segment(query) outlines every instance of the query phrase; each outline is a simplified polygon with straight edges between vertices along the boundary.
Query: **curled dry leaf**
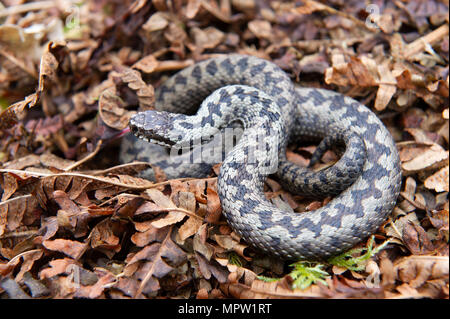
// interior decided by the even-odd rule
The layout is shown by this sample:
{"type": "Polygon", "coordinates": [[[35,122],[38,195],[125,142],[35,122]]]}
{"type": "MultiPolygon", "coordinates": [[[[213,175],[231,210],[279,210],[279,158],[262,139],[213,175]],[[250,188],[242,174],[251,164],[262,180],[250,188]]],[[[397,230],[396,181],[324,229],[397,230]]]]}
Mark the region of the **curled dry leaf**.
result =
{"type": "Polygon", "coordinates": [[[152,225],[152,221],[147,221],[141,223],[135,222],[134,225],[138,232],[132,235],[131,239],[134,244],[139,247],[143,247],[153,242],[162,242],[167,235],[168,230],[169,231],[168,227],[161,228],[157,228],[152,225]]]}
{"type": "Polygon", "coordinates": [[[433,189],[437,192],[449,191],[449,166],[447,165],[441,169],[437,172],[427,178],[424,182],[424,186],[428,188],[429,189],[433,189]]]}
{"type": "Polygon", "coordinates": [[[199,254],[195,254],[196,259],[199,267],[199,269],[205,279],[210,279],[212,274],[218,281],[220,283],[224,283],[227,281],[228,273],[227,269],[220,265],[217,261],[213,259],[207,260],[206,258],[199,254]]]}
{"type": "Polygon", "coordinates": [[[415,223],[410,221],[411,222],[406,223],[403,229],[402,238],[404,243],[409,250],[415,255],[419,255],[428,254],[433,252],[435,248],[425,230],[419,225],[415,223]]]}
{"type": "Polygon", "coordinates": [[[424,284],[428,280],[437,279],[441,279],[443,278],[448,280],[449,270],[449,260],[448,256],[409,256],[401,259],[394,264],[398,275],[397,279],[409,284],[413,287],[417,288],[424,284]]]}
{"type": "Polygon", "coordinates": [[[181,209],[181,210],[166,196],[160,191],[153,188],[146,190],[146,194],[149,196],[152,201],[163,209],[164,209],[170,212],[164,217],[151,223],[153,227],[162,228],[169,225],[172,225],[184,219],[186,215],[185,210],[181,209]]]}
{"type": "Polygon", "coordinates": [[[222,214],[222,209],[219,196],[218,195],[215,189],[208,185],[207,190],[206,188],[207,194],[207,208],[206,206],[207,212],[205,218],[205,220],[209,223],[214,224],[218,223],[220,218],[222,214]]]}
{"type": "Polygon", "coordinates": [[[402,163],[402,168],[407,171],[414,172],[425,169],[431,169],[435,167],[435,165],[439,165],[443,162],[448,160],[449,156],[449,152],[443,149],[440,145],[436,144],[432,144],[423,151],[416,156],[410,160],[402,163]]]}
{"type": "Polygon", "coordinates": [[[97,268],[96,273],[99,279],[93,285],[87,286],[80,286],[75,292],[74,297],[81,298],[88,298],[93,299],[101,297],[105,289],[106,289],[110,286],[116,282],[116,277],[110,272],[105,269],[97,268]]]}
{"type": "Polygon", "coordinates": [[[326,69],[325,74],[325,82],[328,84],[335,84],[341,86],[356,85],[360,87],[366,87],[373,86],[377,85],[377,80],[378,74],[372,74],[367,67],[363,64],[362,60],[361,60],[354,56],[350,57],[350,62],[346,63],[333,64],[331,68],[326,69]]]}
{"type": "Polygon", "coordinates": [[[130,119],[134,112],[130,112],[126,111],[124,107],[124,103],[120,97],[116,95],[114,89],[110,88],[102,92],[100,96],[99,103],[99,114],[104,123],[110,127],[114,128],[118,130],[122,130],[126,128],[130,119]]]}
{"type": "Polygon", "coordinates": [[[154,89],[152,85],[147,84],[143,81],[141,76],[139,72],[130,68],[123,68],[123,69],[118,76],[123,82],[127,84],[129,88],[136,92],[140,106],[143,110],[152,109],[154,108],[155,99],[154,94],[154,89]]]}
{"type": "Polygon", "coordinates": [[[105,219],[98,223],[93,229],[90,234],[90,246],[93,248],[102,248],[107,250],[111,250],[115,252],[119,252],[121,248],[119,236],[118,238],[114,233],[114,227],[113,222],[109,219],[105,219]]]}

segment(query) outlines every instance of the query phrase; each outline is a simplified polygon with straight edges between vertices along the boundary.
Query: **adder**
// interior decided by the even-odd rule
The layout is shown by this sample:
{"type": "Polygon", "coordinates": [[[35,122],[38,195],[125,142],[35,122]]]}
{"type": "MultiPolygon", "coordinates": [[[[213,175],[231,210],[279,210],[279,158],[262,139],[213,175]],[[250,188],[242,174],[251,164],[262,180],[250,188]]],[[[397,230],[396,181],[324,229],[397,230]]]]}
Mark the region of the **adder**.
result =
{"type": "Polygon", "coordinates": [[[225,157],[218,178],[218,192],[225,216],[232,227],[246,242],[268,253],[284,259],[307,260],[324,260],[352,247],[372,234],[386,219],[395,205],[401,187],[401,172],[398,153],[392,136],[375,114],[356,100],[328,90],[312,88],[296,88],[287,75],[275,64],[256,57],[232,54],[200,62],[179,72],[164,83],[157,91],[156,110],[137,113],[129,122],[130,129],[139,139],[131,135],[123,142],[120,157],[124,163],[134,160],[147,161],[162,168],[169,178],[184,177],[202,177],[209,174],[211,163],[192,163],[193,153],[182,156],[170,156],[167,148],[178,149],[200,139],[206,141],[219,130],[238,122],[245,129],[237,144],[225,157]],[[263,190],[265,180],[270,173],[275,173],[285,188],[296,194],[318,197],[335,196],[328,204],[316,210],[300,213],[280,209],[265,198],[263,190]],[[341,157],[334,165],[319,171],[295,165],[286,160],[286,144],[305,141],[320,141],[309,166],[318,162],[326,150],[334,146],[341,151],[341,157]]]}

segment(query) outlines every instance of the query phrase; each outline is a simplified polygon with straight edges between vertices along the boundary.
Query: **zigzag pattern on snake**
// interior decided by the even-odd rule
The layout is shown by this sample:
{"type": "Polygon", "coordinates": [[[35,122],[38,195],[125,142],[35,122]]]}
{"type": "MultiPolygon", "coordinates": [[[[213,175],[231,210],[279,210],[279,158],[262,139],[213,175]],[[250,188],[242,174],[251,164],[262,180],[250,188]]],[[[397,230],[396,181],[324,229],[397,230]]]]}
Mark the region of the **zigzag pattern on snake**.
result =
{"type": "MultiPolygon", "coordinates": [[[[243,124],[244,132],[236,147],[227,155],[222,165],[218,179],[218,190],[225,216],[232,227],[244,240],[266,252],[285,259],[323,260],[350,248],[371,234],[383,223],[395,204],[401,186],[401,175],[398,154],[392,137],[376,115],[357,101],[334,92],[319,89],[295,88],[286,74],[274,64],[258,58],[240,55],[230,55],[201,62],[178,73],[160,87],[157,96],[157,111],[140,112],[130,120],[130,127],[137,136],[164,145],[179,146],[201,137],[206,138],[235,120],[243,124]],[[317,196],[338,195],[331,202],[317,210],[304,213],[283,212],[264,197],[263,186],[267,175],[274,170],[285,187],[294,193],[317,196]],[[312,160],[317,161],[332,144],[345,148],[340,160],[332,166],[318,172],[291,164],[286,160],[285,151],[287,142],[321,140],[312,160]],[[265,147],[255,150],[251,149],[255,136],[262,136],[258,142],[265,147]],[[200,103],[198,114],[192,115],[200,103]]],[[[160,145],[157,152],[151,143],[129,139],[122,147],[121,158],[125,163],[135,159],[148,161],[163,168],[169,177],[204,175],[210,166],[203,164],[180,164],[168,157],[167,152],[160,145]]]]}

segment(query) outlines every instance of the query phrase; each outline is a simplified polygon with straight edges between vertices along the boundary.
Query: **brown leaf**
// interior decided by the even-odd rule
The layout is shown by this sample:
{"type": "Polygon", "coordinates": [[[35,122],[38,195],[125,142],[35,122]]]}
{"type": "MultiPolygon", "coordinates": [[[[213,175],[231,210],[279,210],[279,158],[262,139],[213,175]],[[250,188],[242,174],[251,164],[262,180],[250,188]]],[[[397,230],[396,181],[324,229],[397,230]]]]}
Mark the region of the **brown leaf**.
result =
{"type": "Polygon", "coordinates": [[[110,127],[119,130],[125,129],[128,125],[129,120],[134,113],[135,112],[129,112],[124,109],[125,105],[121,98],[115,94],[115,90],[111,88],[102,92],[99,99],[99,114],[104,123],[110,127]]]}
{"type": "Polygon", "coordinates": [[[133,68],[140,70],[145,73],[149,73],[147,74],[153,73],[156,69],[159,63],[156,58],[153,55],[149,55],[144,57],[134,64],[132,67],[133,68]]]}
{"type": "Polygon", "coordinates": [[[155,289],[159,289],[159,285],[155,285],[154,280],[156,279],[151,277],[162,278],[174,268],[166,263],[170,261],[172,265],[177,266],[181,264],[185,260],[186,256],[183,250],[180,249],[170,238],[171,231],[169,231],[164,240],[160,243],[154,243],[144,248],[127,260],[128,263],[126,267],[127,268],[131,267],[134,263],[141,261],[147,261],[137,274],[142,282],[136,294],[136,296],[140,295],[144,290],[148,292],[155,289]],[[146,287],[148,282],[152,287],[146,287]]]}
{"type": "Polygon", "coordinates": [[[195,235],[193,241],[193,249],[201,254],[208,260],[210,260],[214,252],[214,248],[208,243],[206,242],[207,236],[207,224],[203,224],[199,229],[195,235]]]}
{"type": "Polygon", "coordinates": [[[157,12],[151,15],[151,16],[146,23],[142,25],[142,28],[148,32],[159,31],[157,30],[162,30],[166,28],[169,23],[164,12],[157,12]]]}
{"type": "Polygon", "coordinates": [[[114,234],[113,229],[113,222],[109,219],[104,219],[104,220],[96,224],[89,235],[90,239],[90,246],[93,248],[103,248],[108,250],[112,250],[116,252],[120,251],[121,247],[119,238],[114,234]]]}
{"type": "Polygon", "coordinates": [[[20,226],[23,219],[25,215],[34,213],[37,208],[38,203],[36,199],[33,195],[23,195],[0,202],[0,236],[4,233],[7,228],[10,232],[16,229],[20,226]]]}
{"type": "Polygon", "coordinates": [[[154,95],[154,89],[152,85],[149,85],[144,82],[139,72],[130,68],[123,68],[123,69],[118,76],[120,80],[127,84],[129,88],[136,92],[139,102],[140,107],[144,110],[154,109],[155,98],[154,95]]]}
{"type": "Polygon", "coordinates": [[[59,63],[55,57],[51,52],[52,47],[55,45],[60,45],[50,42],[47,47],[45,52],[43,53],[40,64],[39,81],[39,87],[38,89],[41,93],[47,85],[47,82],[54,82],[57,80],[56,71],[58,69],[59,63]]]}
{"type": "Polygon", "coordinates": [[[437,192],[449,191],[449,166],[447,165],[441,169],[437,172],[427,178],[424,182],[424,186],[429,189],[433,189],[437,192]]]}
{"type": "Polygon", "coordinates": [[[116,277],[110,272],[104,269],[97,269],[96,272],[99,278],[97,282],[93,285],[89,286],[82,286],[78,288],[75,292],[74,297],[83,298],[88,298],[93,299],[98,298],[102,296],[104,290],[112,283],[116,282],[116,277]]]}
{"type": "Polygon", "coordinates": [[[186,213],[182,211],[166,196],[161,192],[155,189],[146,189],[146,194],[150,197],[152,201],[163,209],[166,209],[170,212],[166,216],[156,221],[152,222],[152,225],[157,228],[162,228],[169,225],[172,225],[184,219],[186,215],[186,213]]]}
{"type": "Polygon", "coordinates": [[[248,27],[249,29],[256,37],[270,39],[273,35],[272,27],[271,26],[270,22],[269,22],[265,20],[253,20],[248,23],[248,27]]]}
{"type": "MultiPolygon", "coordinates": [[[[203,223],[203,218],[196,215],[194,215],[188,218],[179,229],[178,233],[180,236],[181,241],[183,241],[187,238],[195,234],[203,223]]],[[[196,202],[194,194],[189,192],[178,192],[179,207],[190,211],[195,214],[196,206],[196,202]]]]}
{"type": "Polygon", "coordinates": [[[419,287],[425,283],[426,281],[431,279],[448,278],[449,270],[449,261],[448,256],[409,256],[401,259],[395,263],[395,267],[398,274],[398,279],[405,283],[409,284],[415,288],[419,287]]]}
{"type": "Polygon", "coordinates": [[[225,38],[225,34],[217,29],[213,27],[208,27],[204,29],[196,28],[191,29],[192,36],[193,35],[196,47],[202,51],[206,49],[211,49],[216,48],[219,44],[223,42],[225,38]]]}
{"type": "Polygon", "coordinates": [[[413,254],[418,255],[426,254],[430,253],[434,251],[434,246],[425,231],[421,226],[416,224],[412,222],[408,222],[405,226],[403,230],[403,241],[408,248],[413,254]]]}
{"type": "Polygon", "coordinates": [[[213,259],[212,259],[208,261],[206,258],[199,254],[195,254],[195,256],[199,266],[199,270],[200,270],[204,278],[209,280],[212,274],[219,282],[220,283],[225,283],[227,280],[228,275],[228,271],[213,259]]]}
{"type": "Polygon", "coordinates": [[[28,167],[33,166],[37,166],[40,162],[40,156],[39,156],[35,154],[30,154],[23,157],[20,157],[11,161],[7,162],[3,164],[3,168],[10,169],[21,170],[28,167]]]}
{"type": "Polygon", "coordinates": [[[74,161],[61,158],[53,154],[49,153],[45,153],[40,156],[39,159],[42,165],[46,167],[55,168],[62,171],[66,169],[68,167],[73,165],[74,161]]]}
{"type": "Polygon", "coordinates": [[[86,210],[82,209],[74,202],[73,202],[65,192],[57,190],[53,192],[53,198],[58,204],[61,208],[57,213],[57,217],[58,225],[72,230],[77,237],[83,236],[87,233],[88,229],[87,224],[92,217],[86,210]]]}
{"type": "Polygon", "coordinates": [[[74,259],[78,259],[81,257],[88,247],[88,244],[70,240],[62,239],[57,239],[53,240],[47,240],[42,243],[44,247],[50,250],[61,252],[65,254],[74,259]]]}
{"type": "Polygon", "coordinates": [[[25,273],[29,273],[29,272],[34,265],[35,262],[41,258],[43,254],[43,249],[38,249],[40,250],[29,251],[31,252],[22,255],[23,262],[22,262],[19,273],[16,275],[15,280],[18,281],[22,281],[23,277],[24,277],[25,273]]]}
{"type": "Polygon", "coordinates": [[[377,82],[373,75],[369,71],[359,58],[352,56],[350,58],[350,62],[335,65],[334,64],[332,68],[328,68],[325,73],[325,80],[327,84],[331,84],[331,83],[342,86],[354,85],[360,87],[376,86],[377,82]]]}
{"type": "Polygon", "coordinates": [[[220,246],[225,249],[229,251],[233,251],[248,261],[252,260],[250,258],[246,256],[245,257],[244,250],[249,246],[240,244],[239,242],[234,239],[229,235],[220,235],[214,234],[214,238],[219,245],[220,246]]]}
{"type": "Polygon", "coordinates": [[[2,188],[3,192],[1,200],[3,202],[10,198],[16,191],[18,189],[18,185],[17,180],[12,174],[3,174],[0,178],[0,184],[2,188]]]}
{"type": "Polygon", "coordinates": [[[204,220],[211,224],[217,224],[219,221],[222,214],[222,208],[221,204],[220,199],[216,191],[212,187],[208,185],[207,190],[206,188],[207,196],[207,212],[204,220]]]}
{"type": "Polygon", "coordinates": [[[449,157],[448,151],[444,150],[440,145],[436,144],[432,144],[431,146],[427,147],[424,151],[419,153],[417,156],[406,162],[402,162],[402,168],[407,171],[413,172],[425,169],[431,169],[437,165],[438,165],[444,161],[447,161],[449,157]]]}
{"type": "Polygon", "coordinates": [[[147,221],[140,223],[135,222],[134,224],[136,229],[138,232],[133,234],[131,237],[132,242],[139,247],[143,247],[147,245],[156,241],[161,243],[167,235],[168,230],[169,232],[169,227],[161,228],[157,228],[152,225],[152,221],[147,221]]]}

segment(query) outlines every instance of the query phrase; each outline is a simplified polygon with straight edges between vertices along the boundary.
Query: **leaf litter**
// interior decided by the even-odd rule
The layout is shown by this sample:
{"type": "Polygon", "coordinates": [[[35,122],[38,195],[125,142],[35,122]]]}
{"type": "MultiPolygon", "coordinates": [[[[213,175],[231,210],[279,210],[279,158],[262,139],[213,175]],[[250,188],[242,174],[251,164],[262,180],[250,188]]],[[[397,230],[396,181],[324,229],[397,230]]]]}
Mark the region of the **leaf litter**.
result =
{"type": "MultiPolygon", "coordinates": [[[[181,0],[177,1],[126,1],[114,4],[88,1],[76,4],[80,15],[74,15],[68,2],[46,3],[45,7],[8,1],[0,9],[0,160],[0,297],[5,298],[425,298],[448,298],[448,228],[449,103],[448,1],[437,1],[381,1],[378,14],[369,13],[363,3],[321,2],[310,0],[299,3],[280,1],[181,0]],[[353,249],[324,263],[284,262],[262,254],[248,246],[230,228],[222,215],[216,180],[219,166],[215,166],[208,178],[167,180],[162,170],[147,163],[118,164],[117,153],[121,135],[126,134],[127,121],[136,111],[154,108],[154,90],[174,72],[214,55],[236,52],[262,57],[280,65],[299,85],[331,89],[355,98],[374,110],[392,133],[399,149],[404,178],[400,197],[390,218],[373,236],[353,249]],[[150,168],[155,171],[155,181],[139,178],[139,172],[150,168]]],[[[265,195],[276,204],[298,213],[319,208],[331,199],[304,198],[284,191],[276,180],[268,179],[265,195]]],[[[315,149],[315,145],[290,145],[287,156],[291,161],[306,167],[315,149]]],[[[339,158],[329,150],[314,169],[331,165],[339,158]]]]}

